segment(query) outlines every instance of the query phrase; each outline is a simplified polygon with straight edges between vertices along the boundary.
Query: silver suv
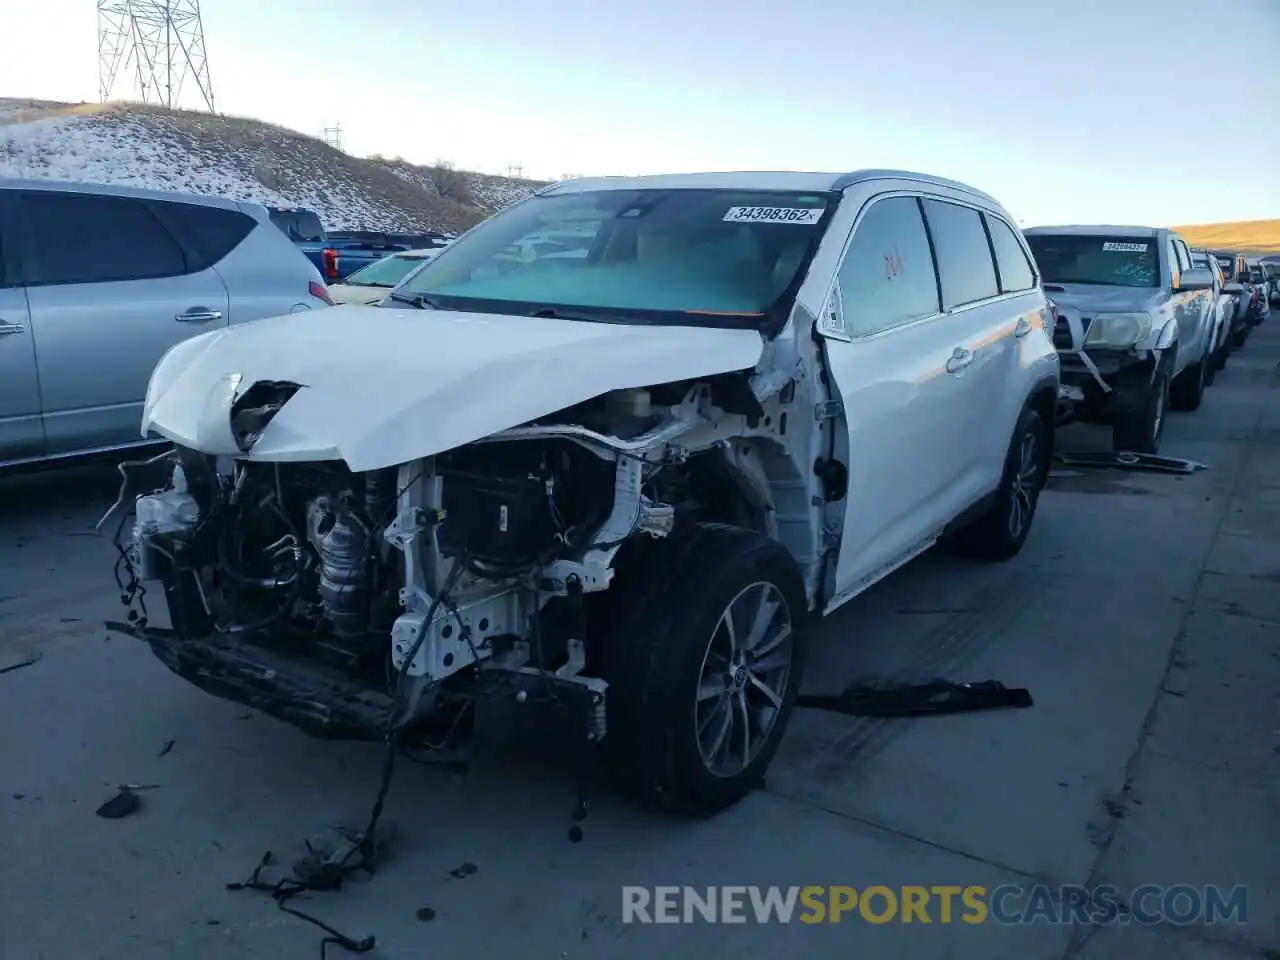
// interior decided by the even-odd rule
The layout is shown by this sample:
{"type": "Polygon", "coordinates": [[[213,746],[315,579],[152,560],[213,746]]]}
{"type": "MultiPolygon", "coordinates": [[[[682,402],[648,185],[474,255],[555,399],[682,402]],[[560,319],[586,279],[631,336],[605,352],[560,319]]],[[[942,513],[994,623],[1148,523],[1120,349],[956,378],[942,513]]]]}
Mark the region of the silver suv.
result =
{"type": "Polygon", "coordinates": [[[1210,269],[1194,267],[1188,245],[1174,232],[1149,226],[1041,226],[1023,231],[1040,269],[1044,290],[1056,305],[1055,342],[1062,354],[1062,380],[1079,419],[1111,424],[1115,451],[1156,454],[1162,438],[1166,406],[1195,411],[1201,404],[1210,366],[1218,301],[1210,269]]]}
{"type": "Polygon", "coordinates": [[[148,379],[160,357],[175,343],[216,328],[331,304],[319,271],[270,222],[264,207],[250,203],[98,185],[0,180],[0,469],[143,444],[138,428],[148,379]]]}

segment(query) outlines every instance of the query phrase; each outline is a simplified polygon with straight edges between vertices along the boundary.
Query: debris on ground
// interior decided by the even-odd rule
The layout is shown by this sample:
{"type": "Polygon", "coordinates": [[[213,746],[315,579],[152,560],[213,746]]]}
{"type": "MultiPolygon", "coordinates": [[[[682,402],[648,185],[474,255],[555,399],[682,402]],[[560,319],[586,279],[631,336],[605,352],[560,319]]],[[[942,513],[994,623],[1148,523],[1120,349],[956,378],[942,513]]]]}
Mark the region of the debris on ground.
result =
{"type": "Polygon", "coordinates": [[[837,695],[799,695],[796,706],[841,713],[850,716],[876,718],[902,718],[1008,708],[1029,708],[1034,702],[1028,690],[1021,688],[1009,688],[997,680],[963,684],[938,680],[920,684],[895,684],[853,685],[837,695]]]}
{"type": "Polygon", "coordinates": [[[141,797],[134,791],[126,787],[121,787],[114,796],[98,807],[96,811],[97,816],[108,819],[121,819],[134,813],[141,807],[141,797]]]}
{"type": "Polygon", "coordinates": [[[168,739],[162,747],[157,756],[162,757],[166,756],[173,748],[176,744],[176,739],[168,739]]]}
{"type": "Polygon", "coordinates": [[[1206,464],[1187,459],[1148,454],[1124,452],[1107,453],[1101,452],[1057,453],[1054,458],[1057,463],[1067,467],[1098,468],[1109,468],[1136,471],[1166,473],[1186,475],[1209,469],[1206,464]]]}
{"type": "Polygon", "coordinates": [[[19,642],[6,642],[0,641],[0,674],[8,673],[34,664],[40,661],[43,655],[41,650],[32,645],[19,642]]]}
{"type": "Polygon", "coordinates": [[[305,841],[305,853],[294,862],[290,871],[274,881],[265,880],[263,871],[279,865],[273,853],[269,850],[246,880],[225,884],[228,890],[253,890],[269,894],[280,910],[315,926],[326,934],[321,943],[321,957],[326,957],[328,946],[335,946],[352,953],[369,953],[374,947],[377,939],[371,935],[356,939],[344,934],[317,918],[290,905],[292,899],[305,892],[341,890],[346,882],[362,877],[370,878],[385,859],[387,845],[395,836],[394,826],[379,826],[375,818],[372,833],[345,827],[334,827],[305,841]]]}

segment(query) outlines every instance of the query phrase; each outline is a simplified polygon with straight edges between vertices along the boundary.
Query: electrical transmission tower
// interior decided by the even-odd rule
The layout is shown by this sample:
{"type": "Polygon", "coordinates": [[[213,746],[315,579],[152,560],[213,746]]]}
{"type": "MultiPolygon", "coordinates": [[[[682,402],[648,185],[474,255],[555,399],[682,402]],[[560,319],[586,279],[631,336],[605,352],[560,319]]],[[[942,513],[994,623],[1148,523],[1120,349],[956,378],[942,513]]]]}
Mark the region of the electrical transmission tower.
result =
{"type": "Polygon", "coordinates": [[[324,142],[338,151],[342,151],[342,129],[341,124],[339,121],[335,126],[323,128],[323,136],[324,142]]]}
{"type": "Polygon", "coordinates": [[[131,95],[145,103],[157,103],[173,109],[180,106],[183,83],[190,80],[197,89],[198,104],[210,113],[214,113],[214,99],[206,51],[199,0],[97,0],[98,22],[100,98],[107,103],[121,80],[132,88],[131,95]]]}

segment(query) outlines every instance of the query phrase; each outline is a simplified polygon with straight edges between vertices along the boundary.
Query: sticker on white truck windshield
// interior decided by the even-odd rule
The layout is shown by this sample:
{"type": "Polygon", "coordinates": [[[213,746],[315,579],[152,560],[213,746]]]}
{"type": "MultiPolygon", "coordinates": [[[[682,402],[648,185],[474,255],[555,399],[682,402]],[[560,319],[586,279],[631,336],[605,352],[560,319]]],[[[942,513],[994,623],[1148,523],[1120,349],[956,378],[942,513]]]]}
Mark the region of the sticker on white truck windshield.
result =
{"type": "Polygon", "coordinates": [[[1148,251],[1148,244],[1142,243],[1120,242],[1104,242],[1102,248],[1104,252],[1119,252],[1142,253],[1148,251]]]}
{"type": "Polygon", "coordinates": [[[823,210],[818,208],[769,207],[762,206],[736,206],[730,208],[723,217],[723,222],[748,223],[778,223],[808,225],[816,224],[821,218],[823,210]]]}

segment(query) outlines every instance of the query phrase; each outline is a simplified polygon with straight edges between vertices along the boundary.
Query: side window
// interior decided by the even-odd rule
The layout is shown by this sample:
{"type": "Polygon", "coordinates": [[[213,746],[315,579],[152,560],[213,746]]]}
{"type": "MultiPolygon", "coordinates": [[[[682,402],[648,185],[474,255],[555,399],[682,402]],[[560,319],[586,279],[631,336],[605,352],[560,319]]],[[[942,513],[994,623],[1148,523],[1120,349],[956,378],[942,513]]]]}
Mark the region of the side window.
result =
{"type": "Polygon", "coordinates": [[[184,274],[187,268],[183,250],[142,201],[129,198],[35,191],[22,195],[30,241],[31,282],[37,284],[103,282],[167,277],[184,274]]]}
{"type": "Polygon", "coordinates": [[[949,308],[998,295],[999,289],[991,249],[980,213],[974,209],[947,202],[929,199],[924,201],[924,208],[937,259],[944,308],[949,308]]]}
{"type": "Polygon", "coordinates": [[[1035,287],[1035,273],[1022,246],[1019,242],[1010,226],[997,217],[985,216],[986,221],[994,250],[998,267],[1001,293],[1026,290],[1035,287]]]}
{"type": "Polygon", "coordinates": [[[253,230],[257,223],[253,218],[239,211],[198,204],[160,201],[150,204],[156,213],[181,241],[186,255],[187,270],[192,272],[209,268],[223,259],[253,230]]]}
{"type": "Polygon", "coordinates": [[[855,229],[838,274],[838,286],[846,330],[850,336],[865,336],[936,314],[939,310],[938,288],[927,234],[917,201],[910,197],[893,197],[873,202],[855,229]]]}

